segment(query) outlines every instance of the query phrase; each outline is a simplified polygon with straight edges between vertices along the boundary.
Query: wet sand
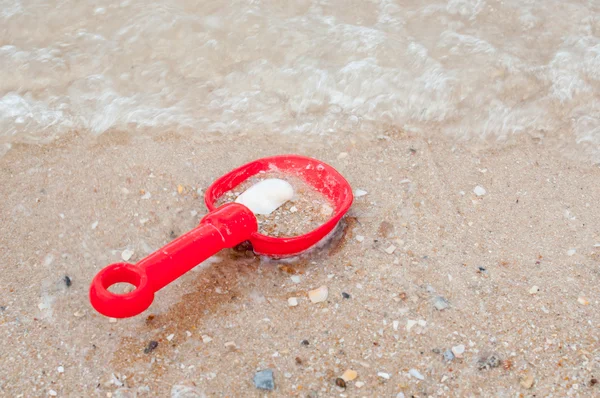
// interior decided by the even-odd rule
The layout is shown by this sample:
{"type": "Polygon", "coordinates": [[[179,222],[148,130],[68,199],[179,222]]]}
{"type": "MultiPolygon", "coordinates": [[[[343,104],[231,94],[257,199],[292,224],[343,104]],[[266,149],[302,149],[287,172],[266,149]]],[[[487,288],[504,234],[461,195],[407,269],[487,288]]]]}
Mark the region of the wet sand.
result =
{"type": "Polygon", "coordinates": [[[434,143],[399,131],[341,137],[244,135],[210,135],[192,137],[170,134],[141,137],[113,130],[97,138],[72,133],[47,146],[16,144],[0,161],[0,249],[4,261],[0,278],[0,395],[11,396],[180,396],[374,397],[417,396],[596,396],[600,389],[594,382],[600,375],[599,311],[600,281],[600,168],[566,158],[527,136],[495,149],[475,149],[437,139],[434,143]],[[369,192],[355,201],[340,236],[331,246],[309,257],[283,263],[261,260],[248,252],[227,250],[158,293],[150,309],[138,317],[113,322],[93,311],[86,296],[91,278],[105,265],[120,260],[123,250],[133,250],[132,262],[194,227],[206,210],[198,191],[232,168],[258,157],[291,152],[316,157],[336,167],[354,186],[369,192]],[[253,375],[261,369],[273,369],[276,389],[270,393],[254,388],[253,375]],[[307,290],[328,286],[329,300],[314,305],[307,299],[307,290]],[[349,368],[359,375],[343,390],[334,383],[349,368]],[[444,362],[444,351],[464,344],[463,357],[444,362]],[[479,363],[493,353],[501,358],[498,367],[480,369],[479,363]],[[433,305],[437,296],[446,298],[450,307],[440,311],[433,305]],[[288,307],[288,297],[298,297],[298,307],[288,307]],[[478,185],[486,190],[482,197],[473,192],[478,185]],[[156,349],[144,351],[152,340],[158,342],[156,349]],[[414,368],[424,380],[408,375],[414,368]]]}

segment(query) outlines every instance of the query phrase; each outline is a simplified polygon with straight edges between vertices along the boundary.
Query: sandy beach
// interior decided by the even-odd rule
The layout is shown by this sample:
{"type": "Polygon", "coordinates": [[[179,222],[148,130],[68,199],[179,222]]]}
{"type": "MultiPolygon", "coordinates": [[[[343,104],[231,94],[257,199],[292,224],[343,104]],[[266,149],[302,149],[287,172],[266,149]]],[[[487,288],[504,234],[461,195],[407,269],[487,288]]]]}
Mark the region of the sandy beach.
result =
{"type": "Polygon", "coordinates": [[[172,133],[136,137],[116,130],[97,137],[72,133],[49,145],[18,144],[0,160],[1,200],[0,249],[4,256],[0,285],[1,296],[0,329],[3,345],[0,355],[0,392],[7,396],[212,396],[386,397],[409,396],[595,396],[600,368],[599,316],[600,192],[598,167],[572,161],[536,140],[526,137],[494,149],[478,149],[444,140],[432,142],[401,131],[382,131],[377,134],[331,137],[325,146],[322,138],[258,134],[187,136],[172,133]],[[328,248],[291,262],[266,261],[246,252],[225,250],[158,293],[150,309],[138,317],[113,321],[95,312],[86,297],[91,279],[103,266],[120,260],[123,250],[133,250],[133,262],[195,226],[206,210],[199,193],[220,175],[256,157],[293,152],[318,158],[336,167],[354,187],[368,192],[355,200],[340,235],[328,248]],[[264,368],[274,370],[275,390],[270,393],[254,388],[253,375],[264,368]],[[307,299],[307,290],[327,286],[328,301],[314,304],[307,299]],[[341,389],[335,382],[349,368],[358,374],[341,389]],[[299,306],[288,307],[289,297],[298,297],[299,306]],[[461,352],[449,361],[447,351],[461,352]],[[152,340],[159,344],[152,350],[146,349],[152,340]],[[484,189],[485,194],[475,195],[476,186],[484,189]]]}

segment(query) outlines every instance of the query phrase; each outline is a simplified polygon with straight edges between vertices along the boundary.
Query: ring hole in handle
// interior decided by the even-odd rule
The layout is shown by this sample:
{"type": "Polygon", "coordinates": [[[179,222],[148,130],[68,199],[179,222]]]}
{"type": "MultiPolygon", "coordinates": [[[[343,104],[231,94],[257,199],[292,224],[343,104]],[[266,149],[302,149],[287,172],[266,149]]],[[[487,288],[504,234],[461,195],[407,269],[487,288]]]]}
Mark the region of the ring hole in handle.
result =
{"type": "Polygon", "coordinates": [[[118,318],[128,317],[139,314],[149,307],[153,300],[154,296],[154,292],[149,283],[145,270],[129,263],[115,263],[106,267],[98,273],[92,282],[90,290],[90,299],[95,309],[99,312],[107,316],[118,318]],[[126,283],[135,286],[134,290],[126,293],[120,294],[110,291],[110,288],[122,283],[126,283]]]}

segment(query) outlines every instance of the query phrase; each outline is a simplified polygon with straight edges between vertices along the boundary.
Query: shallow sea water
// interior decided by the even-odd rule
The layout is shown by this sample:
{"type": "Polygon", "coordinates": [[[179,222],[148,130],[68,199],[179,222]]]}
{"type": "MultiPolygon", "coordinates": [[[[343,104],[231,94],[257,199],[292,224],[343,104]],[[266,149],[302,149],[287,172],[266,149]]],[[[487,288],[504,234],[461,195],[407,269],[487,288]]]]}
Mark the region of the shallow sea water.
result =
{"type": "Polygon", "coordinates": [[[295,1],[142,1],[138,0],[85,2],[73,1],[0,0],[0,155],[6,153],[14,142],[47,142],[71,130],[98,135],[112,129],[125,129],[136,134],[176,131],[186,134],[266,131],[316,135],[379,134],[386,129],[402,129],[434,138],[438,133],[475,142],[504,142],[521,133],[548,140],[585,161],[600,162],[600,3],[593,1],[472,0],[424,1],[361,0],[295,1]]]}

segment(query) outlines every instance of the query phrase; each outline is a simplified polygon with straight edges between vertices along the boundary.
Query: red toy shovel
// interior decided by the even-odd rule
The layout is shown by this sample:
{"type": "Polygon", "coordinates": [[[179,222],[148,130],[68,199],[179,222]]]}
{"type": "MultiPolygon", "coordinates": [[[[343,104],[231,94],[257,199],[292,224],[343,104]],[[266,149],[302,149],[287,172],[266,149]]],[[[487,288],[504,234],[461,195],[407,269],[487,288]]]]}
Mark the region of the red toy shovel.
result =
{"type": "Polygon", "coordinates": [[[290,155],[259,159],[238,168],[216,180],[205,192],[205,202],[210,212],[201,220],[199,226],[168,244],[135,264],[123,263],[114,263],[101,270],[92,281],[89,294],[92,306],[103,315],[118,318],[135,316],[149,307],[154,299],[154,293],[170,283],[203,261],[225,248],[230,248],[249,240],[254,248],[255,253],[278,258],[300,254],[315,245],[331,232],[352,204],[353,196],[350,185],[334,168],[320,161],[306,157],[290,155]],[[215,204],[218,198],[251,177],[263,171],[277,171],[302,178],[309,185],[329,199],[334,208],[334,213],[328,221],[309,233],[300,236],[275,238],[258,233],[257,221],[253,213],[246,207],[237,203],[230,203],[216,208],[215,204]],[[112,285],[121,282],[129,283],[135,286],[134,290],[125,294],[114,294],[107,289],[112,285]]]}

